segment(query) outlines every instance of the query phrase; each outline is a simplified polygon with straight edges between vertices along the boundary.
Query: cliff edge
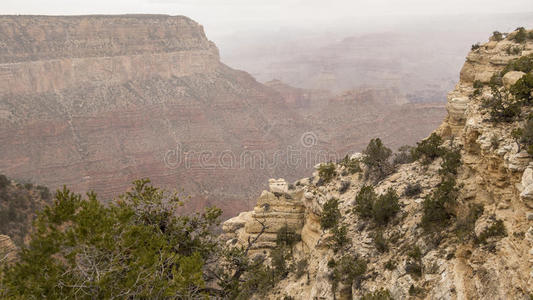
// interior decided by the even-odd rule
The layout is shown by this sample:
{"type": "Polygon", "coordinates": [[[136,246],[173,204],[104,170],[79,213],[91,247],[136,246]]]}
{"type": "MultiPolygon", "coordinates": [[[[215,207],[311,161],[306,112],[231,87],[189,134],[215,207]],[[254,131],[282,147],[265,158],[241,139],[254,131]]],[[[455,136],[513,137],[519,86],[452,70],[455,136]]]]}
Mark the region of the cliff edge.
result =
{"type": "Polygon", "coordinates": [[[377,140],[372,140],[366,150],[338,162],[320,164],[313,175],[290,184],[282,180],[271,181],[270,190],[261,193],[254,211],[243,213],[223,224],[228,245],[241,245],[260,234],[252,255],[269,255],[273,271],[280,268],[279,253],[285,253],[284,259],[287,272],[281,274],[273,288],[265,292],[258,298],[280,299],[396,299],[530,299],[533,294],[533,177],[532,143],[533,122],[530,116],[533,93],[533,32],[522,28],[505,36],[496,32],[486,44],[474,44],[461,71],[459,84],[448,95],[447,116],[441,126],[429,137],[412,148],[396,155],[393,164],[391,153],[377,140]],[[298,237],[287,246],[279,241],[288,231],[298,237]]]}

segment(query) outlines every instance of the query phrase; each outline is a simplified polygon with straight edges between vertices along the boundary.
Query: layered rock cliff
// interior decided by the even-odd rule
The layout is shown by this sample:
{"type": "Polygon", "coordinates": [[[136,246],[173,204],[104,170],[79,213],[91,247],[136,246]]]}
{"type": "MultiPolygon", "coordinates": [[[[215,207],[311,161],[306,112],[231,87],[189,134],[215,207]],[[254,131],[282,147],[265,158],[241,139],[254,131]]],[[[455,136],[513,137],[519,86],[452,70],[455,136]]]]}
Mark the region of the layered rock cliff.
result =
{"type": "MultiPolygon", "coordinates": [[[[533,294],[533,215],[532,189],[533,159],[524,146],[524,132],[531,106],[527,104],[512,113],[514,118],[495,122],[492,113],[499,94],[509,95],[501,106],[509,108],[515,96],[507,93],[516,89],[517,81],[533,69],[533,31],[524,31],[529,37],[520,42],[516,31],[503,38],[495,36],[487,43],[473,47],[461,71],[459,84],[448,95],[448,115],[432,136],[418,146],[413,154],[426,151],[426,158],[396,165],[395,170],[376,180],[370,176],[373,167],[367,158],[372,156],[372,150],[352,156],[352,160],[363,168],[349,173],[346,162],[320,166],[313,176],[297,181],[281,194],[274,186],[262,193],[253,212],[244,213],[226,222],[224,227],[228,245],[239,245],[258,235],[257,224],[263,224],[266,229],[259,239],[254,255],[268,255],[280,246],[270,242],[273,234],[280,234],[279,227],[285,224],[302,238],[290,248],[289,265],[305,261],[305,272],[291,271],[272,288],[257,298],[281,299],[357,299],[374,296],[366,299],[404,299],[413,298],[436,299],[530,299],[533,294]],[[364,199],[382,199],[381,206],[371,205],[365,215],[364,199]],[[428,145],[432,142],[440,153],[429,159],[428,145]],[[298,213],[281,213],[298,207],[298,213]],[[333,216],[337,224],[330,229],[333,216]],[[382,203],[394,203],[388,207],[382,203]],[[382,215],[372,216],[376,211],[382,215]]],[[[524,95],[525,99],[533,97],[533,84],[524,95]]],[[[502,108],[498,113],[511,114],[502,108]]]]}
{"type": "MultiPolygon", "coordinates": [[[[40,183],[54,189],[66,185],[77,192],[95,191],[106,200],[124,191],[135,178],[150,177],[155,184],[171,189],[183,189],[197,208],[216,203],[228,214],[251,208],[250,197],[262,189],[265,180],[279,174],[287,178],[300,178],[314,165],[271,164],[280,151],[284,156],[287,151],[309,151],[301,142],[302,134],[313,130],[317,145],[311,151],[325,150],[342,153],[348,147],[340,142],[345,131],[358,140],[353,145],[362,145],[361,141],[376,135],[386,136],[397,145],[415,141],[428,133],[437,123],[434,117],[443,114],[443,107],[418,110],[427,113],[401,114],[407,106],[391,104],[387,99],[397,97],[394,91],[359,93],[351,103],[322,103],[310,112],[298,110],[306,91],[291,94],[259,83],[246,73],[234,70],[220,63],[217,47],[208,40],[201,26],[187,17],[154,15],[127,15],[123,16],[83,16],[61,17],[35,16],[0,16],[0,172],[16,179],[40,183]],[[379,119],[391,119],[385,125],[363,134],[349,125],[356,117],[361,128],[374,129],[371,124],[379,119]],[[343,111],[348,117],[334,119],[328,117],[327,108],[343,111]],[[424,120],[422,126],[411,126],[413,117],[424,120]],[[369,101],[364,107],[356,105],[360,99],[369,101]]],[[[328,97],[320,93],[310,98],[316,104],[328,97]]]]}

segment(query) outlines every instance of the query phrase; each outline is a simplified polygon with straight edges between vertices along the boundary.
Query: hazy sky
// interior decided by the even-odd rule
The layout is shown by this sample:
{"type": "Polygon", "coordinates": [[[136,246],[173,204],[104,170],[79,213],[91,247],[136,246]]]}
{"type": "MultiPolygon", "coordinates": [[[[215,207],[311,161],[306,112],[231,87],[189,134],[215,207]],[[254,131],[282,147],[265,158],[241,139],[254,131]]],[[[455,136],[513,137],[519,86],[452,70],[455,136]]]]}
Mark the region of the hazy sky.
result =
{"type": "Polygon", "coordinates": [[[533,12],[533,0],[369,0],[86,0],[82,1],[70,0],[0,0],[0,14],[106,14],[143,13],[152,13],[189,16],[203,25],[210,36],[224,34],[241,29],[259,29],[267,26],[278,27],[312,24],[316,26],[360,16],[379,15],[390,15],[390,19],[397,15],[415,14],[419,15],[432,14],[490,13],[533,12]]]}

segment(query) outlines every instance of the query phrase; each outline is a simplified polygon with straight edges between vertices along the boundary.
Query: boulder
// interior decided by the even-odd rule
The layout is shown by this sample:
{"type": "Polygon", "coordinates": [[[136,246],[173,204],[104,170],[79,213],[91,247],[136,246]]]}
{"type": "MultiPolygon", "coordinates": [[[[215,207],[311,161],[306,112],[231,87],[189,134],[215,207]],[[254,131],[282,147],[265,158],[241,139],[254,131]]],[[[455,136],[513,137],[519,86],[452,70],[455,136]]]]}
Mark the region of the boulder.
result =
{"type": "Polygon", "coordinates": [[[448,112],[449,119],[448,122],[453,125],[463,125],[466,120],[465,113],[467,106],[470,101],[469,97],[454,97],[449,99],[446,107],[448,112]]]}
{"type": "Polygon", "coordinates": [[[505,74],[502,79],[504,85],[507,89],[517,81],[525,74],[524,72],[516,71],[510,71],[505,74]]]}
{"type": "Polygon", "coordinates": [[[283,193],[287,193],[288,191],[288,184],[286,180],[281,178],[279,179],[269,179],[269,188],[271,192],[283,193]]]}

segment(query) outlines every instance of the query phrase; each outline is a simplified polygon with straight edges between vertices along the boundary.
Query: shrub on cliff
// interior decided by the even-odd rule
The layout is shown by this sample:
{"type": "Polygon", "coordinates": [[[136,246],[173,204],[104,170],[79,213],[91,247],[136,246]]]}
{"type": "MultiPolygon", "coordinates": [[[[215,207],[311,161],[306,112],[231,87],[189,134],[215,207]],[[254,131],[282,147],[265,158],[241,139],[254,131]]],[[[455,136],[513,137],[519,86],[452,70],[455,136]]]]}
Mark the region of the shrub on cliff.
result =
{"type": "Polygon", "coordinates": [[[354,213],[357,213],[360,217],[364,218],[368,218],[372,217],[372,211],[373,205],[376,199],[377,199],[377,195],[374,190],[373,186],[368,186],[364,185],[360,190],[356,196],[355,201],[354,213]]]}
{"type": "Polygon", "coordinates": [[[364,156],[363,161],[368,168],[365,177],[368,178],[372,178],[376,181],[381,180],[394,171],[394,166],[391,164],[390,159],[392,152],[389,148],[385,147],[380,139],[376,138],[371,140],[363,152],[364,156]]]}
{"type": "Polygon", "coordinates": [[[455,149],[451,150],[446,149],[443,154],[442,156],[441,169],[439,170],[439,174],[444,175],[455,175],[457,174],[457,170],[461,164],[461,156],[460,151],[459,149],[455,149]]]}
{"type": "Polygon", "coordinates": [[[348,230],[346,225],[340,225],[340,224],[332,228],[333,240],[332,250],[333,249],[335,253],[342,249],[351,242],[351,240],[347,235],[347,230],[348,230]]]}
{"type": "Polygon", "coordinates": [[[522,104],[513,97],[505,89],[501,89],[494,85],[491,87],[492,97],[484,99],[482,103],[482,107],[488,110],[490,116],[490,120],[494,122],[512,122],[517,119],[521,112],[521,106],[522,104]]]}
{"type": "Polygon", "coordinates": [[[400,209],[398,201],[400,199],[394,189],[389,188],[386,193],[379,196],[374,203],[372,210],[373,218],[376,223],[383,225],[388,223],[397,213],[400,209]]]}
{"type": "Polygon", "coordinates": [[[476,237],[475,241],[479,244],[483,244],[487,243],[487,240],[492,237],[503,237],[507,236],[507,231],[502,220],[496,220],[492,225],[488,227],[480,233],[480,235],[476,237]]]}
{"type": "Polygon", "coordinates": [[[377,196],[372,186],[363,186],[362,188],[356,196],[354,212],[363,218],[372,218],[375,223],[382,225],[387,224],[388,222],[400,209],[398,202],[399,198],[395,191],[391,188],[384,194],[377,196]]]}
{"type": "Polygon", "coordinates": [[[333,228],[337,225],[341,215],[340,211],[338,207],[339,204],[338,199],[333,198],[329,200],[324,204],[322,214],[320,220],[320,224],[321,226],[324,230],[333,228]]]}
{"type": "Polygon", "coordinates": [[[456,181],[454,177],[445,177],[434,192],[426,197],[423,203],[423,214],[421,224],[426,230],[443,228],[443,226],[447,225],[452,215],[452,207],[456,202],[458,194],[458,188],[456,188],[456,181]]]}
{"type": "Polygon", "coordinates": [[[342,161],[341,160],[340,165],[345,167],[347,172],[350,174],[354,174],[361,171],[361,168],[359,164],[359,160],[357,159],[353,159],[349,157],[346,155],[342,161]]]}
{"type": "Polygon", "coordinates": [[[500,75],[502,76],[511,71],[520,71],[526,73],[530,73],[533,69],[533,54],[529,54],[513,60],[507,65],[501,73],[500,75]]]}
{"type": "Polygon", "coordinates": [[[413,147],[408,145],[404,145],[399,148],[397,153],[395,153],[395,156],[393,162],[394,165],[405,164],[406,164],[410,163],[414,161],[414,159],[412,155],[413,147]]]}
{"type": "Polygon", "coordinates": [[[283,225],[278,231],[276,235],[276,245],[279,247],[291,247],[296,243],[301,240],[301,236],[289,228],[288,225],[283,225]]]}
{"type": "Polygon", "coordinates": [[[438,135],[436,133],[432,133],[429,137],[425,139],[420,142],[418,142],[416,148],[414,148],[412,155],[415,160],[422,159],[422,164],[428,164],[443,154],[443,150],[441,146],[443,142],[442,138],[438,135]]]}
{"type": "Polygon", "coordinates": [[[503,35],[502,33],[498,31],[494,31],[492,37],[493,40],[495,41],[499,41],[503,40],[503,35]]]}
{"type": "Polygon", "coordinates": [[[413,197],[418,195],[422,192],[422,188],[420,184],[418,183],[408,183],[404,191],[404,195],[408,197],[413,197]]]}
{"type": "Polygon", "coordinates": [[[518,144],[520,149],[523,144],[526,148],[527,152],[531,155],[533,155],[533,116],[529,116],[525,123],[523,127],[513,130],[512,134],[513,136],[516,140],[518,144]]]}
{"type": "Polygon", "coordinates": [[[392,300],[394,299],[390,294],[389,290],[387,290],[382,288],[373,292],[365,293],[361,298],[361,300],[392,300]]]}
{"type": "Polygon", "coordinates": [[[526,31],[524,27],[520,27],[516,29],[516,32],[512,38],[515,42],[520,43],[524,43],[528,37],[527,31],[526,31]]]}
{"type": "Polygon", "coordinates": [[[337,174],[335,170],[335,164],[331,163],[323,164],[321,164],[318,169],[319,173],[319,177],[323,180],[323,182],[327,183],[333,179],[337,174]]]}
{"type": "Polygon", "coordinates": [[[533,102],[533,98],[532,94],[533,90],[533,73],[528,73],[523,76],[514,84],[510,88],[510,93],[514,96],[516,100],[520,101],[526,105],[531,105],[533,102]]]}
{"type": "Polygon", "coordinates": [[[359,284],[362,280],[367,268],[367,263],[363,260],[354,256],[350,255],[345,255],[337,262],[331,259],[328,263],[328,266],[333,269],[330,279],[332,283],[332,288],[335,292],[339,282],[350,286],[354,283],[359,284]]]}

